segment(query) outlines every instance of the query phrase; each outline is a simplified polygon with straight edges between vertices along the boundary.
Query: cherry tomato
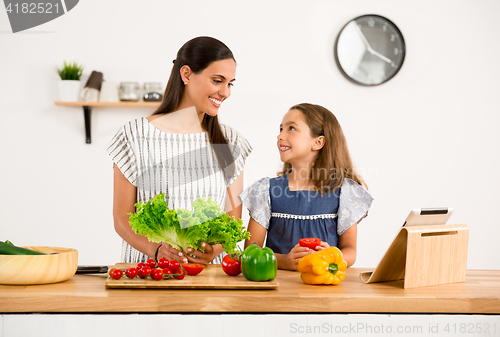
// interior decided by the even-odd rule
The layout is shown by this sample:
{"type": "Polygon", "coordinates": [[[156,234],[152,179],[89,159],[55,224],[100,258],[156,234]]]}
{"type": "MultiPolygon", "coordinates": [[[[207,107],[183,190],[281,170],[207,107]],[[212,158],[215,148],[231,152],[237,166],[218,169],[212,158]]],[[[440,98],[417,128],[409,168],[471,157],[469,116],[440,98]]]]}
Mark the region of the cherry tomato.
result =
{"type": "Polygon", "coordinates": [[[159,259],[158,263],[158,267],[163,269],[164,268],[168,268],[169,263],[168,259],[164,258],[160,258],[162,259],[159,259]]]}
{"type": "Polygon", "coordinates": [[[167,268],[163,268],[163,270],[165,278],[171,278],[172,272],[171,270],[167,268]]]}
{"type": "Polygon", "coordinates": [[[137,276],[138,272],[139,271],[135,268],[129,268],[126,270],[126,274],[129,278],[133,278],[137,276]]]}
{"type": "Polygon", "coordinates": [[[162,269],[154,269],[152,273],[152,278],[155,280],[161,280],[163,277],[164,273],[162,269]]]}
{"type": "Polygon", "coordinates": [[[144,268],[145,264],[143,263],[138,263],[136,267],[139,271],[143,266],[144,268]]]}
{"type": "Polygon", "coordinates": [[[186,271],[187,270],[183,269],[176,272],[176,273],[181,275],[176,275],[175,278],[179,280],[185,279],[184,278],[186,274],[186,271]]]}
{"type": "Polygon", "coordinates": [[[232,276],[236,276],[240,274],[241,272],[241,254],[238,253],[234,253],[236,254],[226,255],[223,259],[221,265],[223,270],[227,275],[232,276]]]}
{"type": "Polygon", "coordinates": [[[315,250],[317,246],[320,246],[321,242],[322,241],[318,238],[314,238],[312,237],[310,238],[304,238],[299,240],[299,245],[302,247],[306,247],[315,250]]]}
{"type": "Polygon", "coordinates": [[[152,270],[149,266],[145,266],[143,267],[138,271],[139,275],[139,277],[144,278],[148,276],[152,271],[152,270]]]}
{"type": "Polygon", "coordinates": [[[110,277],[113,277],[113,271],[117,269],[115,268],[111,268],[108,273],[110,277]]]}
{"type": "Polygon", "coordinates": [[[122,277],[123,273],[122,270],[118,269],[114,269],[112,274],[112,278],[116,279],[114,280],[118,280],[122,277]]]}
{"type": "Polygon", "coordinates": [[[156,261],[153,259],[149,259],[146,261],[146,265],[153,269],[156,267],[156,261]]]}
{"type": "Polygon", "coordinates": [[[197,275],[202,272],[205,267],[206,266],[202,264],[190,263],[181,263],[182,267],[186,270],[187,274],[191,276],[197,275]]]}
{"type": "Polygon", "coordinates": [[[169,263],[168,268],[173,271],[172,272],[176,273],[179,270],[180,266],[180,262],[176,260],[170,260],[169,263]]]}

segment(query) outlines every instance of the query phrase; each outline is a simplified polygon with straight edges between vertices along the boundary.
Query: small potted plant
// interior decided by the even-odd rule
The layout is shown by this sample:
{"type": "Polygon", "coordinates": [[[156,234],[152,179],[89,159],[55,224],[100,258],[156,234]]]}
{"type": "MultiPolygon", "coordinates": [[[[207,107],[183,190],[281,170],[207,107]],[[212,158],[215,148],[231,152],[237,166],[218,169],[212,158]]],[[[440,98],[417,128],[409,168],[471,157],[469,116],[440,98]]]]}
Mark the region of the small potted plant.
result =
{"type": "Polygon", "coordinates": [[[83,66],[78,64],[75,62],[69,63],[65,61],[62,67],[57,69],[57,71],[60,77],[59,86],[59,91],[60,101],[79,101],[79,93],[81,85],[80,80],[83,70],[83,66]]]}

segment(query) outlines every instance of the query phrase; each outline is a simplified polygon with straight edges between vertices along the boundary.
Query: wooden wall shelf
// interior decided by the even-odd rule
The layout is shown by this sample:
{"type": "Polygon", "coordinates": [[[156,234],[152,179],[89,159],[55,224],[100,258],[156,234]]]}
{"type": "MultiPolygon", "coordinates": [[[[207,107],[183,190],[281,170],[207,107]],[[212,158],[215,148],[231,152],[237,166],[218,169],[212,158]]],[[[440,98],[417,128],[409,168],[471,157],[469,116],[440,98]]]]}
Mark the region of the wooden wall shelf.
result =
{"type": "Polygon", "coordinates": [[[91,129],[90,125],[91,109],[93,107],[148,107],[155,108],[159,106],[161,102],[86,102],[82,101],[76,102],[66,102],[56,101],[55,105],[61,106],[78,107],[83,107],[84,112],[84,116],[86,137],[86,143],[89,144],[91,143],[91,129]]]}
{"type": "Polygon", "coordinates": [[[77,102],[64,102],[56,101],[54,105],[65,106],[76,106],[80,107],[84,106],[97,107],[155,107],[159,106],[160,102],[85,102],[81,101],[77,102]]]}

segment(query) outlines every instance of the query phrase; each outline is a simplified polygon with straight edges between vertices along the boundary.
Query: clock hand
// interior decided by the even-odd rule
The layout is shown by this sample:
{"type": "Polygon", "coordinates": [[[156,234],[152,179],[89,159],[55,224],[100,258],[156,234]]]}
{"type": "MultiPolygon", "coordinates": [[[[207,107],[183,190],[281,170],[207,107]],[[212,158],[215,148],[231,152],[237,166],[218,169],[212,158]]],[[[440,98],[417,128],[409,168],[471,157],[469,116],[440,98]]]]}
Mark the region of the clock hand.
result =
{"type": "Polygon", "coordinates": [[[372,52],[372,49],[369,44],[361,30],[359,26],[355,23],[354,25],[362,41],[365,45],[367,50],[371,52],[372,52]]]}
{"type": "Polygon", "coordinates": [[[380,58],[388,63],[390,63],[393,61],[388,58],[375,51],[372,49],[368,51],[371,53],[371,54],[376,56],[380,58]]]}
{"type": "Polygon", "coordinates": [[[372,49],[361,30],[357,23],[355,25],[356,29],[358,33],[358,34],[365,45],[367,50],[373,55],[374,55],[380,58],[386,62],[389,63],[390,63],[393,61],[388,58],[384,56],[372,49]]]}

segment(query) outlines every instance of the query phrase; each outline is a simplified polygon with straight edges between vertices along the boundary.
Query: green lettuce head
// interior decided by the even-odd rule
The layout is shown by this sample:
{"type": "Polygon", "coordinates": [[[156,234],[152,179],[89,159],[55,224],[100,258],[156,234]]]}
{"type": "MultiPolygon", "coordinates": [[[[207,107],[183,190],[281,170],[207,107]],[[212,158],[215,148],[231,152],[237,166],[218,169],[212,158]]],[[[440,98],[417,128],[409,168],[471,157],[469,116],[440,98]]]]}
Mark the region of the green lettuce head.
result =
{"type": "Polygon", "coordinates": [[[192,203],[193,211],[182,209],[169,210],[164,193],[157,195],[147,202],[140,202],[136,204],[136,213],[130,213],[129,223],[135,233],[145,236],[152,242],[166,242],[178,250],[186,252],[188,247],[202,251],[201,243],[207,243],[211,245],[220,244],[226,253],[230,254],[236,251],[237,243],[245,239],[249,239],[250,235],[243,225],[243,221],[230,216],[221,210],[219,204],[211,199],[199,198],[192,203]]]}

